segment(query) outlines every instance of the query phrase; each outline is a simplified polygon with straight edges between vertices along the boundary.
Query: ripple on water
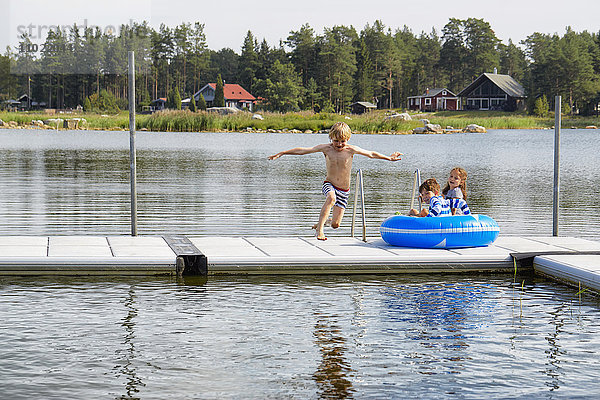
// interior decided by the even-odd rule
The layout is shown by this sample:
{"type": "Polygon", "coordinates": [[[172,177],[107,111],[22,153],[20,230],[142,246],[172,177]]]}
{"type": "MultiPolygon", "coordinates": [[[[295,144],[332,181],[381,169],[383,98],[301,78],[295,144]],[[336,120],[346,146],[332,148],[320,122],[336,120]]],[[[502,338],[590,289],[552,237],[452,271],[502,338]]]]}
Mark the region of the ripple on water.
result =
{"type": "Polygon", "coordinates": [[[550,393],[599,395],[597,384],[600,372],[595,368],[600,349],[599,300],[585,296],[580,299],[575,290],[539,278],[517,277],[526,283],[512,285],[513,276],[410,276],[368,277],[213,278],[188,282],[171,279],[28,279],[4,278],[0,282],[0,371],[0,384],[10,398],[42,397],[49,398],[97,397],[188,398],[339,397],[343,398],[418,397],[442,398],[453,393],[465,398],[529,396],[546,397],[550,393]]]}

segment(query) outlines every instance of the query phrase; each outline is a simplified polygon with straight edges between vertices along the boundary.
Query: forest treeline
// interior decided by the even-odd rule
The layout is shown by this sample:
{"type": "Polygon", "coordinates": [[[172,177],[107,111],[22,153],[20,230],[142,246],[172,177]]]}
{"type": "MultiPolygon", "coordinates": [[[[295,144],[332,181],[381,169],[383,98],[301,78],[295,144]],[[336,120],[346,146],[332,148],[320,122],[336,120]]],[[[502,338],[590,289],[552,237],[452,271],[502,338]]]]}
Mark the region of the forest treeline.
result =
{"type": "Polygon", "coordinates": [[[497,69],[498,73],[511,75],[526,88],[530,111],[536,99],[546,96],[550,108],[555,95],[561,95],[571,109],[589,115],[600,101],[600,33],[574,32],[569,26],[563,34],[534,33],[516,44],[511,41],[505,44],[498,39],[489,23],[477,18],[459,19],[451,18],[441,30],[415,34],[407,27],[393,30],[379,21],[366,25],[360,32],[351,26],[334,26],[317,33],[307,24],[290,32],[286,39],[275,45],[260,40],[249,30],[243,40],[240,54],[229,48],[214,50],[208,48],[203,23],[184,23],[173,28],[162,24],[157,30],[145,23],[121,26],[119,32],[104,32],[99,28],[64,27],[49,31],[43,45],[34,45],[29,32],[23,32],[18,49],[9,49],[0,59],[0,100],[17,97],[30,91],[33,100],[46,103],[48,108],[63,108],[83,105],[86,99],[105,91],[116,98],[117,105],[123,110],[127,104],[127,51],[134,50],[136,57],[136,99],[138,104],[147,104],[153,99],[167,96],[176,88],[184,99],[210,82],[215,82],[219,73],[226,83],[238,83],[261,100],[263,109],[282,112],[310,109],[332,112],[345,112],[353,101],[377,102],[379,108],[406,108],[406,97],[421,94],[428,88],[445,87],[457,94],[482,73],[497,69]]]}

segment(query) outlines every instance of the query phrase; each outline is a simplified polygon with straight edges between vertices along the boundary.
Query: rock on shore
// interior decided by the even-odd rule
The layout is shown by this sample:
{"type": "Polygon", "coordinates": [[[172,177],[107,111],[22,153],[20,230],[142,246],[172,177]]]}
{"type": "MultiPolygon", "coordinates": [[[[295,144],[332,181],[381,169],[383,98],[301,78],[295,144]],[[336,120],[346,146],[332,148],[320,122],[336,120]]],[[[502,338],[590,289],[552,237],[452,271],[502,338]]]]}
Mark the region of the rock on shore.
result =
{"type": "Polygon", "coordinates": [[[474,124],[470,124],[462,130],[462,132],[467,133],[486,133],[486,129],[485,127],[474,124]]]}
{"type": "Polygon", "coordinates": [[[413,119],[412,118],[408,113],[394,113],[396,114],[389,115],[384,118],[384,120],[388,120],[397,119],[405,121],[409,121],[413,119]]]}
{"type": "Polygon", "coordinates": [[[426,126],[414,128],[413,131],[414,134],[419,134],[434,133],[438,134],[443,133],[443,129],[442,128],[439,124],[434,124],[428,123],[424,125],[426,126]]]}

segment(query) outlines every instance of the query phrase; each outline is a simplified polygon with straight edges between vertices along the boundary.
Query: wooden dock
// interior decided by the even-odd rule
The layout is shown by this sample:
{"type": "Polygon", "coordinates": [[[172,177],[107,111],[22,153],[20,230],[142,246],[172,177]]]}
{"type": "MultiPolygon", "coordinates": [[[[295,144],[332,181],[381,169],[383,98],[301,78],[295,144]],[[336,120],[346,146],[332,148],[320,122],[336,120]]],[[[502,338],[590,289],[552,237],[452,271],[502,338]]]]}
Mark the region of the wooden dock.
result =
{"type": "Polygon", "coordinates": [[[312,237],[232,237],[180,236],[0,236],[0,275],[155,275],[204,274],[213,275],[246,274],[278,275],[285,274],[376,274],[496,271],[514,271],[514,260],[518,260],[518,268],[538,270],[543,273],[577,285],[583,285],[600,292],[600,242],[570,237],[524,237],[500,236],[492,246],[449,250],[401,248],[389,246],[379,238],[371,238],[366,242],[351,237],[331,237],[326,241],[319,241],[312,237]]]}

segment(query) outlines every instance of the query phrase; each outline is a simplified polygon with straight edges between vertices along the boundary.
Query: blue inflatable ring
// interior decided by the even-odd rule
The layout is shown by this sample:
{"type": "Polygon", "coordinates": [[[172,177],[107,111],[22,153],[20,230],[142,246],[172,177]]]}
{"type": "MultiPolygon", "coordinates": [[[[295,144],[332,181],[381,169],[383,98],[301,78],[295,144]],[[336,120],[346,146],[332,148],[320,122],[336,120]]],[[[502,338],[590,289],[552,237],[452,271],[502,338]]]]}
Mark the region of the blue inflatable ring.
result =
{"type": "Polygon", "coordinates": [[[446,249],[453,248],[486,246],[494,242],[499,234],[499,227],[495,220],[485,215],[472,214],[463,216],[425,217],[415,217],[399,215],[389,217],[381,224],[380,231],[383,240],[387,243],[394,246],[421,248],[441,248],[446,249]]]}

